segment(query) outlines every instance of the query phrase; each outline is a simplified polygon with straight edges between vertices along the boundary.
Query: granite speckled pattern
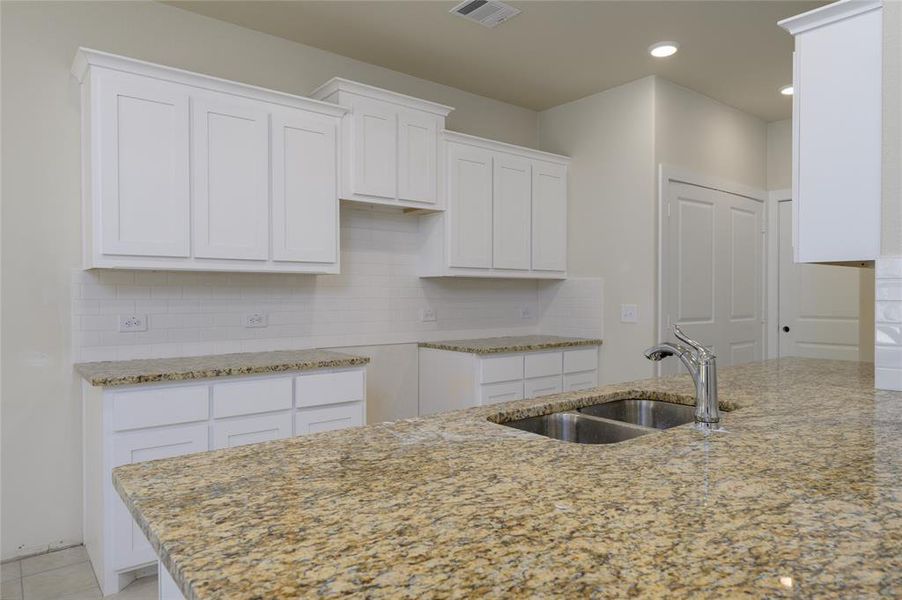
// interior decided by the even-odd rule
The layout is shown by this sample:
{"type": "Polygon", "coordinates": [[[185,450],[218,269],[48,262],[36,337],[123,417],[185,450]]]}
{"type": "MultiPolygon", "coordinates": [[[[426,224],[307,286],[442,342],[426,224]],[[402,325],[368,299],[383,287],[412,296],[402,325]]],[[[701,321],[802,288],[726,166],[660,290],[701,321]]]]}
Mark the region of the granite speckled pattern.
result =
{"type": "Polygon", "coordinates": [[[350,367],[369,364],[370,358],[317,349],[273,351],[151,359],[81,363],[75,365],[76,371],[93,386],[113,386],[231,376],[350,367]]]}
{"type": "Polygon", "coordinates": [[[595,339],[539,335],[528,335],[474,339],[425,342],[419,343],[419,347],[483,355],[534,351],[582,346],[597,346],[604,342],[600,339],[595,339]]]}
{"type": "Polygon", "coordinates": [[[408,598],[435,597],[855,597],[902,597],[902,393],[873,390],[872,364],[795,358],[721,369],[720,393],[726,407],[723,432],[705,433],[687,425],[611,445],[581,445],[553,440],[494,423],[638,393],[691,404],[692,387],[686,376],[643,381],[188,456],[121,467],[114,471],[114,485],[189,600],[338,596],[408,598]]]}

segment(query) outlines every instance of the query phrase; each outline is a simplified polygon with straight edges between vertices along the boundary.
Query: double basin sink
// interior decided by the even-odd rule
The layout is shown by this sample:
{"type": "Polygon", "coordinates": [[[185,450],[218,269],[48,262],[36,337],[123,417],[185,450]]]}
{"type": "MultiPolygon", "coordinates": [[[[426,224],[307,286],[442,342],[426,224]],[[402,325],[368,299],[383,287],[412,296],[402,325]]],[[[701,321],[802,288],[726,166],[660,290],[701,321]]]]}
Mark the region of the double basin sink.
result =
{"type": "Polygon", "coordinates": [[[571,411],[565,411],[502,423],[510,427],[564,441],[587,444],[606,444],[620,442],[684,424],[694,422],[695,407],[691,406],[641,398],[626,398],[584,407],[571,411]]]}

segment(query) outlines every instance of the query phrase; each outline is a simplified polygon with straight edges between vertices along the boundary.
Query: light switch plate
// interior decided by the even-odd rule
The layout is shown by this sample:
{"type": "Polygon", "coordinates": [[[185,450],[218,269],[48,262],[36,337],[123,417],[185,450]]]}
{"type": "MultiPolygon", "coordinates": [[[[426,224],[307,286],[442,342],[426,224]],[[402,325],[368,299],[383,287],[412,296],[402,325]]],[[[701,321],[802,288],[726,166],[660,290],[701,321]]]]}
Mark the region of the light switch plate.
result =
{"type": "Polygon", "coordinates": [[[639,319],[639,315],[638,306],[634,304],[621,304],[621,314],[620,321],[624,323],[638,323],[639,319]]]}

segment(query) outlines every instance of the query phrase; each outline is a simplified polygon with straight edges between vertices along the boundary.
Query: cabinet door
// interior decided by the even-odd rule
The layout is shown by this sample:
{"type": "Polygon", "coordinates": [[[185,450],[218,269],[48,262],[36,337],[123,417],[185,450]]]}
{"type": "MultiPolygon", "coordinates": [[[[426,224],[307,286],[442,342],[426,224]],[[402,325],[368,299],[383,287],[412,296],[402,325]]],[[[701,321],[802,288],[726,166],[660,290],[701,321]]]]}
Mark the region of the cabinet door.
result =
{"type": "Polygon", "coordinates": [[[281,413],[269,414],[215,421],[213,425],[213,449],[221,449],[291,437],[292,417],[289,410],[281,413]]]}
{"type": "Polygon", "coordinates": [[[113,255],[187,257],[189,253],[190,192],[189,169],[189,103],[187,89],[181,86],[118,72],[97,71],[94,76],[97,80],[100,108],[98,114],[100,135],[99,146],[94,155],[95,173],[99,172],[101,253],[113,255]]]}
{"type": "Polygon", "coordinates": [[[493,198],[493,266],[497,269],[508,269],[529,270],[531,262],[530,252],[531,244],[531,165],[529,160],[497,153],[494,157],[493,198]]]}
{"type": "Polygon", "coordinates": [[[353,120],[353,156],[354,170],[353,191],[357,194],[393,199],[397,198],[397,162],[398,152],[397,129],[397,113],[391,106],[374,100],[357,98],[352,102],[353,120]]]}
{"type": "Polygon", "coordinates": [[[398,175],[398,197],[402,200],[435,204],[437,197],[437,132],[435,119],[432,115],[407,112],[402,112],[398,119],[398,142],[399,152],[398,175]]]}
{"type": "Polygon", "coordinates": [[[273,260],[281,261],[332,263],[337,262],[338,210],[336,138],[337,134],[336,121],[300,111],[286,111],[272,113],[272,128],[273,260]]]}
{"type": "Polygon", "coordinates": [[[246,259],[266,260],[269,252],[269,156],[268,115],[263,104],[223,94],[207,94],[192,99],[194,210],[194,256],[201,258],[246,259]]]}
{"type": "Polygon", "coordinates": [[[449,265],[453,267],[492,268],[492,196],[493,190],[492,155],[489,151],[461,144],[449,143],[447,147],[448,155],[448,217],[450,221],[450,248],[449,265]]]}
{"type": "Polygon", "coordinates": [[[532,266],[533,270],[566,271],[567,231],[567,170],[565,166],[535,161],[532,172],[532,266]]]}
{"type": "MultiPolygon", "coordinates": [[[[120,465],[173,457],[208,450],[208,425],[204,424],[143,431],[130,433],[116,434],[113,439],[113,468],[120,465]]],[[[113,507],[113,548],[112,563],[115,569],[123,569],[153,562],[157,557],[144,535],[135,523],[125,505],[116,493],[110,489],[113,507]]]]}
{"type": "Polygon", "coordinates": [[[363,425],[364,417],[364,406],[362,402],[351,403],[321,407],[302,409],[298,410],[295,416],[295,435],[303,435],[336,430],[363,425]]]}

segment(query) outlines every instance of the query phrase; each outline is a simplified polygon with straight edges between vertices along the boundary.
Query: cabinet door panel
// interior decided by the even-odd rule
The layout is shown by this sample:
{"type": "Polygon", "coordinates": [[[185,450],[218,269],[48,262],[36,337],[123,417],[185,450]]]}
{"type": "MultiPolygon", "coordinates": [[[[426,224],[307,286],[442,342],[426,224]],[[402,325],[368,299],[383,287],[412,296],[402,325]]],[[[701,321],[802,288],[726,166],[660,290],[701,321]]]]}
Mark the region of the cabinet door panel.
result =
{"type": "Polygon", "coordinates": [[[434,204],[437,198],[437,133],[435,119],[430,115],[403,113],[398,118],[398,144],[399,149],[398,180],[398,195],[399,199],[434,204]]]}
{"type": "Polygon", "coordinates": [[[223,421],[219,420],[215,421],[213,427],[213,449],[221,449],[291,437],[292,417],[289,411],[280,413],[238,418],[223,421]]]}
{"type": "Polygon", "coordinates": [[[532,180],[532,269],[537,270],[566,271],[567,231],[567,196],[566,167],[554,164],[535,161],[533,165],[532,180]]]}
{"type": "Polygon", "coordinates": [[[357,99],[353,104],[354,134],[354,192],[358,194],[393,199],[397,197],[397,157],[398,153],[397,130],[397,114],[391,107],[374,100],[357,99]]]}
{"type": "Polygon", "coordinates": [[[450,233],[450,267],[492,268],[492,195],[493,191],[492,154],[486,150],[452,143],[448,145],[448,178],[450,233]]]}
{"type": "Polygon", "coordinates": [[[337,261],[338,209],[336,138],[337,130],[335,122],[299,111],[285,111],[272,114],[272,127],[273,259],[281,261],[333,263],[337,261]]]}
{"type": "Polygon", "coordinates": [[[493,267],[498,269],[530,270],[531,229],[531,168],[530,161],[516,157],[496,154],[494,158],[493,197],[493,267]]]}
{"type": "Polygon", "coordinates": [[[363,425],[364,410],[362,401],[345,404],[297,410],[295,417],[295,435],[302,435],[342,429],[350,427],[363,425]]]}
{"type": "Polygon", "coordinates": [[[269,150],[268,115],[260,104],[225,95],[210,95],[193,99],[192,120],[193,124],[194,240],[195,255],[200,258],[249,259],[264,260],[268,258],[269,200],[268,154],[269,150]]]}
{"type": "Polygon", "coordinates": [[[94,160],[99,163],[100,183],[101,252],[105,254],[146,256],[185,257],[189,256],[189,103],[187,89],[180,86],[120,73],[98,72],[99,114],[101,136],[99,152],[95,152],[94,160]]]}

